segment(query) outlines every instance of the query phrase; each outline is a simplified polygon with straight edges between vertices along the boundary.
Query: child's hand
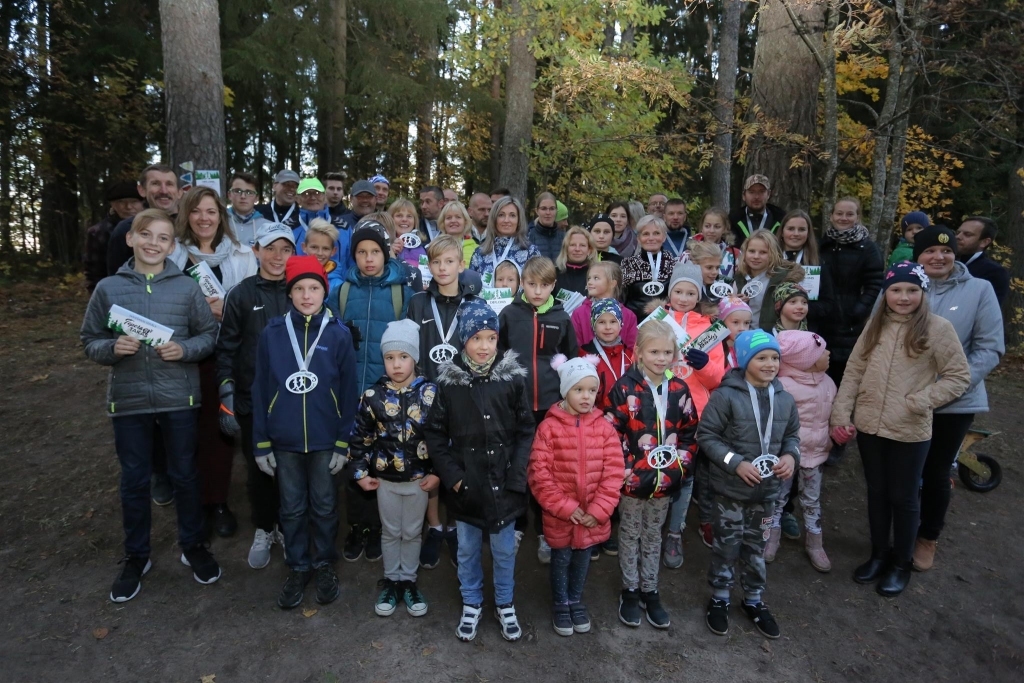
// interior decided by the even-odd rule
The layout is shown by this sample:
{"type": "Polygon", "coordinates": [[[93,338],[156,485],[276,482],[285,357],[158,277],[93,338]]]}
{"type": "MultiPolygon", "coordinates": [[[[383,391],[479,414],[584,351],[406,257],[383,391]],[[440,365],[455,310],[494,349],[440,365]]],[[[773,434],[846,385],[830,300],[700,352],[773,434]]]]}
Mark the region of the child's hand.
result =
{"type": "Polygon", "coordinates": [[[837,426],[832,428],[830,436],[835,443],[841,446],[846,444],[853,438],[856,433],[856,429],[852,424],[845,426],[837,426]]]}
{"type": "Polygon", "coordinates": [[[587,528],[593,528],[597,526],[598,522],[596,518],[592,515],[588,513],[584,515],[580,523],[587,528]]]}
{"type": "Polygon", "coordinates": [[[574,524],[580,524],[586,515],[581,507],[577,507],[571,515],[569,520],[574,524]]]}
{"type": "Polygon", "coordinates": [[[170,362],[182,360],[184,354],[181,346],[175,342],[171,341],[161,345],[154,347],[157,353],[163,361],[170,362]]]}
{"type": "Polygon", "coordinates": [[[217,322],[221,322],[223,310],[223,300],[216,297],[206,297],[206,300],[210,307],[213,316],[217,322]]]}
{"type": "Polygon", "coordinates": [[[775,475],[782,480],[788,480],[793,476],[795,465],[795,460],[792,455],[784,454],[780,458],[778,463],[772,468],[775,475]]]}
{"type": "Polygon", "coordinates": [[[426,492],[431,492],[438,488],[440,481],[439,477],[433,474],[429,474],[419,481],[420,489],[426,492]]]}
{"type": "Polygon", "coordinates": [[[631,469],[626,469],[624,473],[623,486],[625,486],[628,482],[630,478],[632,473],[632,469],[630,468],[631,469]]]}
{"type": "Polygon", "coordinates": [[[402,252],[404,248],[404,244],[401,239],[396,238],[392,245],[392,257],[397,258],[402,252]]]}
{"type": "Polygon", "coordinates": [[[121,357],[133,355],[140,349],[141,345],[140,341],[131,337],[125,335],[121,335],[116,340],[114,348],[114,354],[121,357]]]}
{"type": "Polygon", "coordinates": [[[761,482],[761,478],[752,464],[748,461],[745,460],[740,463],[736,470],[736,473],[748,486],[753,487],[757,485],[761,482]]]}
{"type": "Polygon", "coordinates": [[[379,480],[373,477],[366,476],[360,479],[356,480],[357,485],[364,491],[369,492],[379,489],[379,480]]]}

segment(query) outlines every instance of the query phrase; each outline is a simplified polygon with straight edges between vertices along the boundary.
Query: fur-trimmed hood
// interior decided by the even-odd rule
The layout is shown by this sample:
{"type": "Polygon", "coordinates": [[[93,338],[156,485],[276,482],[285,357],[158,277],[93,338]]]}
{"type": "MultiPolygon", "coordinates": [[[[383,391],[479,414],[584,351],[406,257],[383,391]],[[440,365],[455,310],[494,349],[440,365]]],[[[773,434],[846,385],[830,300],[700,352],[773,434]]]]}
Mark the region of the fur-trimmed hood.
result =
{"type": "MultiPolygon", "coordinates": [[[[526,369],[518,363],[519,354],[515,351],[510,349],[505,352],[502,358],[496,361],[488,374],[489,378],[498,381],[509,381],[517,377],[525,378],[527,374],[526,369]]],[[[449,386],[469,386],[473,378],[472,374],[462,361],[461,356],[456,356],[456,358],[439,366],[438,375],[438,384],[449,386]]]]}

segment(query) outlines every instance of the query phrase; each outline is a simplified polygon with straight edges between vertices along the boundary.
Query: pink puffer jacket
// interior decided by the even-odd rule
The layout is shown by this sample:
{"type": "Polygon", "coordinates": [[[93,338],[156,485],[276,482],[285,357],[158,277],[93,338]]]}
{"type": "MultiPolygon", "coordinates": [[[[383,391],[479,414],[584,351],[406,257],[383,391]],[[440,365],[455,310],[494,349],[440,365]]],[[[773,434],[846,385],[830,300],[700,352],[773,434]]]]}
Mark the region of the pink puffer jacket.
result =
{"type": "Polygon", "coordinates": [[[827,459],[831,446],[829,431],[829,422],[833,401],[837,393],[837,389],[832,379],[824,372],[801,371],[787,364],[783,356],[779,374],[779,379],[786,391],[794,397],[800,421],[800,467],[813,468],[819,466],[827,459]]]}
{"type": "Polygon", "coordinates": [[[533,444],[528,471],[529,488],[543,510],[543,523],[546,541],[554,548],[584,549],[608,540],[611,533],[610,518],[619,501],[619,493],[624,477],[624,459],[620,439],[601,411],[596,409],[585,415],[573,416],[557,404],[551,408],[538,428],[533,444]],[[568,521],[577,507],[596,518],[599,524],[591,529],[568,521]]]}

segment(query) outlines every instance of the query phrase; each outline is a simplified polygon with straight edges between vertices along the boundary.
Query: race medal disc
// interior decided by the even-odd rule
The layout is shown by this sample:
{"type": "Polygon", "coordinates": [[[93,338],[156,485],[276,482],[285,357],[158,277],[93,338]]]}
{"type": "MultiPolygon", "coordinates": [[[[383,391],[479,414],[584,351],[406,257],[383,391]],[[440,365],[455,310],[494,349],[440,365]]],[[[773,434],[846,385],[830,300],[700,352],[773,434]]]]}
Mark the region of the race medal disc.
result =
{"type": "Polygon", "coordinates": [[[649,452],[646,457],[647,463],[650,468],[660,470],[672,466],[678,459],[678,455],[676,450],[673,446],[661,445],[649,452]]]}
{"type": "Polygon", "coordinates": [[[289,376],[286,381],[286,387],[291,393],[298,394],[304,394],[313,390],[318,385],[318,378],[316,374],[308,371],[298,371],[289,376]]]}
{"type": "Polygon", "coordinates": [[[693,368],[684,362],[678,364],[673,370],[673,376],[679,379],[686,380],[693,372],[693,368]]]}
{"type": "Polygon", "coordinates": [[[659,296],[664,290],[664,286],[661,282],[655,281],[644,283],[642,290],[643,294],[649,296],[659,296]]]}
{"type": "Polygon", "coordinates": [[[432,362],[439,365],[446,362],[452,361],[458,352],[458,351],[455,347],[449,344],[443,343],[435,346],[430,349],[429,356],[432,362]]]}
{"type": "Polygon", "coordinates": [[[766,479],[774,476],[773,468],[779,461],[779,457],[769,454],[763,454],[751,462],[761,479],[766,479]]]}
{"type": "Polygon", "coordinates": [[[418,235],[412,232],[402,234],[399,238],[405,248],[413,249],[422,245],[422,241],[418,235]]]}
{"type": "Polygon", "coordinates": [[[733,291],[731,284],[724,281],[716,281],[710,285],[710,293],[717,298],[724,298],[732,295],[733,291]]]}
{"type": "Polygon", "coordinates": [[[764,283],[759,280],[752,280],[745,285],[742,290],[741,293],[749,299],[756,298],[764,289],[764,283]]]}

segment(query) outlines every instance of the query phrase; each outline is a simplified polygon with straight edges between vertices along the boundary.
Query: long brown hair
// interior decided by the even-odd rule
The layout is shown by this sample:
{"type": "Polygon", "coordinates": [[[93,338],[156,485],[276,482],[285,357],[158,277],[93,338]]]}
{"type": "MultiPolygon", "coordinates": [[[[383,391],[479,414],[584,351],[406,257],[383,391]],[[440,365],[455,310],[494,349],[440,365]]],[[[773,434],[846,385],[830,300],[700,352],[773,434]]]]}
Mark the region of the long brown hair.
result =
{"type": "Polygon", "coordinates": [[[799,209],[790,211],[786,214],[782,221],[778,236],[779,242],[785,254],[785,245],[783,235],[783,231],[787,223],[794,218],[801,218],[806,222],[808,230],[807,236],[807,240],[803,248],[803,260],[806,265],[816,266],[820,265],[819,247],[811,218],[807,212],[799,209]]]}
{"type": "Polygon", "coordinates": [[[216,192],[212,188],[201,186],[193,188],[186,193],[180,202],[175,224],[176,237],[182,244],[198,246],[199,241],[191,227],[189,219],[191,213],[205,197],[213,198],[218,208],[219,220],[217,230],[212,243],[214,250],[225,236],[235,245],[240,245],[233,231],[224,203],[216,192]]]}
{"type": "Polygon", "coordinates": [[[747,247],[753,241],[760,241],[768,248],[769,254],[768,265],[763,273],[770,277],[785,261],[779,238],[767,229],[757,229],[749,236],[744,243],[737,267],[737,271],[745,277],[752,277],[748,271],[745,261],[747,247]]]}
{"type": "MultiPolygon", "coordinates": [[[[904,346],[910,358],[915,358],[929,348],[928,329],[929,308],[926,295],[922,291],[922,298],[920,306],[910,317],[904,339],[904,346]]],[[[882,302],[867,324],[862,335],[864,342],[861,352],[861,356],[866,359],[878,344],[883,330],[887,322],[888,314],[892,313],[884,296],[883,292],[882,302]]]]}

